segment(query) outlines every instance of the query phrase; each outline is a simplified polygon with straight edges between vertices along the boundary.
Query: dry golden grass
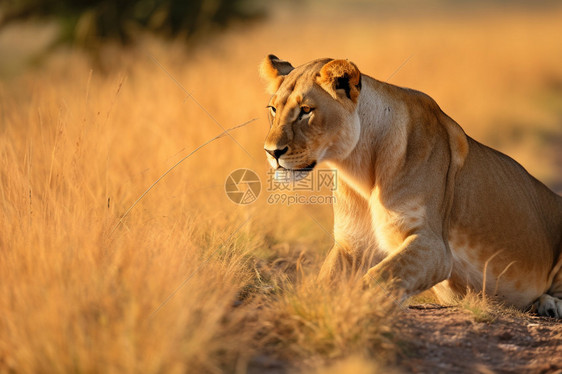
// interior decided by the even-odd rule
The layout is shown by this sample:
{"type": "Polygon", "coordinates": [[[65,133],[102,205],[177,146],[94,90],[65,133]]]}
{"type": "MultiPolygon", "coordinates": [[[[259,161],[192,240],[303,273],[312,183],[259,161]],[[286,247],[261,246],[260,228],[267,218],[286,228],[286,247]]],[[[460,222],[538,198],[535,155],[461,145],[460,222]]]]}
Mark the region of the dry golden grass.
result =
{"type": "Polygon", "coordinates": [[[472,135],[510,152],[541,179],[553,184],[560,182],[560,165],[555,164],[560,138],[560,88],[554,84],[562,79],[562,45],[558,42],[560,9],[461,14],[453,11],[436,15],[377,17],[376,23],[355,10],[322,10],[317,20],[280,11],[269,23],[236,30],[187,54],[178,44],[148,40],[139,48],[123,51],[108,48],[101,59],[112,68],[103,74],[77,51],[59,51],[43,66],[0,81],[0,370],[22,373],[53,372],[245,372],[255,355],[268,354],[296,367],[324,367],[333,360],[343,360],[336,372],[355,372],[355,366],[381,367],[370,360],[392,360],[392,304],[379,294],[363,293],[350,284],[329,292],[314,285],[313,277],[330,242],[330,206],[269,206],[263,194],[257,203],[238,207],[228,200],[222,188],[229,171],[246,166],[256,171],[265,183],[267,167],[261,146],[268,129],[264,109],[267,99],[256,73],[260,59],[271,51],[298,64],[321,56],[348,57],[371,76],[426,91],[472,135]],[[202,143],[228,128],[254,118],[258,120],[231,134],[241,146],[224,136],[186,160],[150,191],[114,231],[120,217],[158,176],[202,143]],[[215,119],[210,118],[149,56],[154,56],[215,119]],[[340,21],[353,16],[353,25],[340,21]]]}
{"type": "Polygon", "coordinates": [[[338,374],[342,373],[363,374],[388,373],[389,374],[400,372],[381,365],[375,361],[370,360],[360,356],[350,356],[350,357],[337,361],[332,366],[321,366],[311,371],[311,373],[318,374],[338,374]]]}
{"type": "Polygon", "coordinates": [[[265,336],[266,345],[286,360],[321,362],[326,359],[339,358],[360,354],[364,357],[376,357],[382,360],[389,360],[393,345],[390,336],[393,316],[398,312],[393,300],[377,290],[363,290],[361,282],[344,282],[330,289],[317,283],[315,277],[309,277],[293,285],[285,286],[283,295],[274,301],[267,307],[262,320],[270,328],[271,334],[265,336]]]}
{"type": "Polygon", "coordinates": [[[523,321],[528,320],[528,314],[520,310],[508,305],[506,305],[495,299],[491,299],[488,297],[484,297],[482,293],[477,293],[473,291],[468,291],[465,295],[454,302],[453,305],[470,314],[475,322],[492,323],[498,319],[507,318],[523,321]]]}

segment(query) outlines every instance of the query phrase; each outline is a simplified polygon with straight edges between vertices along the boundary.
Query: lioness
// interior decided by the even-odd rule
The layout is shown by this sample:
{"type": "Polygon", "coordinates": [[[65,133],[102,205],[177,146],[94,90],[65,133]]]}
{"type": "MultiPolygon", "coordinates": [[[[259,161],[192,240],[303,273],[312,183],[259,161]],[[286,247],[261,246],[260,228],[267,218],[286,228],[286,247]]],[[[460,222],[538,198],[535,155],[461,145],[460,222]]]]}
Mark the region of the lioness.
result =
{"type": "Polygon", "coordinates": [[[337,170],[338,180],[334,210],[334,245],[321,269],[320,279],[330,279],[349,268],[355,271],[367,270],[363,280],[368,284],[384,283],[401,291],[407,297],[432,287],[442,302],[450,302],[452,297],[463,294],[468,289],[493,293],[504,302],[523,309],[535,303],[539,314],[562,318],[562,199],[529,174],[513,159],[472,139],[425,94],[382,82],[361,73],[356,65],[346,60],[319,59],[296,68],[270,54],[260,66],[261,76],[268,81],[272,97],[268,106],[272,125],[265,141],[266,154],[272,168],[285,171],[294,178],[323,161],[337,170]]]}

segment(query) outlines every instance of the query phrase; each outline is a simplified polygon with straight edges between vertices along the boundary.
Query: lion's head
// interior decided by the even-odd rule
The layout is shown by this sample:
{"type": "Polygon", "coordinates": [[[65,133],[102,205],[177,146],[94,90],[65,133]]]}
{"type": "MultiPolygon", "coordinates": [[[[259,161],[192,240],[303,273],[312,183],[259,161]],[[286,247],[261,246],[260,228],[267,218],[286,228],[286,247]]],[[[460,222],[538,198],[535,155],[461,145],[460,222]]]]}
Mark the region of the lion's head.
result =
{"type": "Polygon", "coordinates": [[[269,91],[273,95],[267,107],[269,112],[271,127],[264,145],[268,160],[273,168],[282,173],[275,173],[278,178],[301,179],[321,161],[339,161],[345,159],[357,144],[360,134],[360,121],[356,110],[361,88],[361,74],[354,64],[346,60],[319,59],[296,68],[288,62],[281,60],[270,54],[262,63],[260,69],[261,75],[269,84],[269,91]]]}

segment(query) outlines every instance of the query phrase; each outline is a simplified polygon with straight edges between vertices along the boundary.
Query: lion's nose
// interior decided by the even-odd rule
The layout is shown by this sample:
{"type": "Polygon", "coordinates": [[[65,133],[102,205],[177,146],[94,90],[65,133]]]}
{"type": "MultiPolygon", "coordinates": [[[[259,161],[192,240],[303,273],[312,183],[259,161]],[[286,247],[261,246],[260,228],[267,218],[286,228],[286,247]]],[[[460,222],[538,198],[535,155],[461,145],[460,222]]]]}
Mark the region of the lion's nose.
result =
{"type": "Polygon", "coordinates": [[[281,149],[269,150],[271,149],[264,148],[267,153],[268,153],[276,159],[279,159],[283,154],[287,153],[288,149],[289,149],[287,145],[285,148],[281,149]]]}

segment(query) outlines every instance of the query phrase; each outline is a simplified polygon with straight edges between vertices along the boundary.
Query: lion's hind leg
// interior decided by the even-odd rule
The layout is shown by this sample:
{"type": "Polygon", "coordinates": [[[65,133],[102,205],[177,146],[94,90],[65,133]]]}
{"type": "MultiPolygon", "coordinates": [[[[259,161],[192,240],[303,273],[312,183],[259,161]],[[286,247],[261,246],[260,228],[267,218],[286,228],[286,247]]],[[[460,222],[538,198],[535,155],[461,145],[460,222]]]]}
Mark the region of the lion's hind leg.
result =
{"type": "Polygon", "coordinates": [[[534,304],[539,315],[553,317],[562,319],[562,253],[561,253],[556,265],[553,270],[554,274],[552,277],[552,283],[548,291],[536,300],[534,304]]]}

